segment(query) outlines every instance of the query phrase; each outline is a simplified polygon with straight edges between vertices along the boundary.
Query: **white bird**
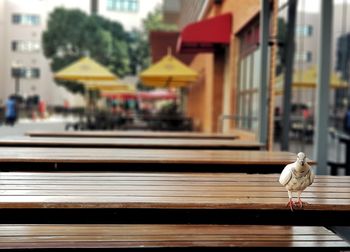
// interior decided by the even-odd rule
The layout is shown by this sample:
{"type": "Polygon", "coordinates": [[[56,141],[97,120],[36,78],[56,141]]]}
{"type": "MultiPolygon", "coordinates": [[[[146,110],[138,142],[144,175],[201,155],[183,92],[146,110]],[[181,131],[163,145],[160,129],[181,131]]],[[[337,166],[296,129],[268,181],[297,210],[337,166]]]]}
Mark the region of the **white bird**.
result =
{"type": "Polygon", "coordinates": [[[300,198],[302,192],[309,186],[313,183],[315,176],[314,172],[313,172],[311,167],[307,163],[305,153],[301,152],[297,154],[297,158],[296,162],[287,165],[283,170],[278,181],[287,188],[289,199],[288,205],[293,212],[293,207],[297,202],[300,208],[304,205],[300,198]],[[297,192],[298,196],[298,201],[293,203],[293,192],[297,192]]]}

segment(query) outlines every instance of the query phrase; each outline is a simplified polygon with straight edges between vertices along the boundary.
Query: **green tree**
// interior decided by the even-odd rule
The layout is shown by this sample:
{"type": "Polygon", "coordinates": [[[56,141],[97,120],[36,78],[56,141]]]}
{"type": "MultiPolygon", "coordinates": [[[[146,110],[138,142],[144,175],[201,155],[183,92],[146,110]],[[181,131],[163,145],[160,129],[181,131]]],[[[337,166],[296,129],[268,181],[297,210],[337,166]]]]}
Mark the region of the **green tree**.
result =
{"type": "MultiPolygon", "coordinates": [[[[59,70],[83,56],[88,52],[90,56],[102,64],[106,66],[113,72],[121,77],[130,72],[130,62],[129,62],[127,34],[119,23],[111,21],[96,15],[87,15],[83,12],[79,10],[70,10],[62,8],[56,8],[50,15],[47,26],[47,30],[43,34],[42,39],[44,52],[45,56],[51,60],[51,69],[55,72],[59,70]]],[[[83,86],[74,82],[64,81],[57,81],[58,85],[62,85],[72,92],[84,92],[83,86]]]]}
{"type": "Polygon", "coordinates": [[[164,22],[163,11],[162,13],[162,8],[161,6],[157,6],[154,12],[150,12],[147,16],[143,21],[143,28],[144,32],[149,33],[149,32],[154,30],[161,31],[175,31],[177,30],[177,26],[173,24],[169,24],[164,22]]]}

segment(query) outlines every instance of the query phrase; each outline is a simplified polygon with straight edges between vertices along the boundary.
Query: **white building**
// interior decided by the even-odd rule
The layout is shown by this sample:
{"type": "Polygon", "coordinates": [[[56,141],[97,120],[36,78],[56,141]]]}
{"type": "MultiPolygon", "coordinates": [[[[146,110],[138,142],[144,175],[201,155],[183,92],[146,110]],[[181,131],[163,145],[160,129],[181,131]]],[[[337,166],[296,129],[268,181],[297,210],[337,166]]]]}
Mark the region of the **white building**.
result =
{"type": "MultiPolygon", "coordinates": [[[[28,95],[37,94],[50,105],[62,105],[66,98],[72,106],[83,104],[83,98],[78,95],[72,95],[65,90],[54,83],[48,60],[44,57],[41,42],[41,36],[46,27],[47,20],[49,15],[56,7],[77,8],[87,13],[91,10],[91,0],[0,0],[0,53],[1,57],[0,64],[0,106],[4,102],[9,95],[15,93],[15,80],[12,74],[12,69],[19,66],[22,70],[24,77],[20,79],[20,88],[19,93],[24,96],[28,95]]],[[[115,21],[122,23],[125,29],[129,30],[140,27],[143,19],[146,17],[148,13],[161,3],[161,0],[98,0],[98,14],[115,21]]]]}
{"type": "Polygon", "coordinates": [[[148,13],[152,12],[156,7],[162,5],[162,0],[98,0],[98,14],[112,20],[120,22],[123,26],[125,30],[129,31],[133,29],[133,28],[137,28],[141,27],[142,20],[147,17],[148,13]]]}

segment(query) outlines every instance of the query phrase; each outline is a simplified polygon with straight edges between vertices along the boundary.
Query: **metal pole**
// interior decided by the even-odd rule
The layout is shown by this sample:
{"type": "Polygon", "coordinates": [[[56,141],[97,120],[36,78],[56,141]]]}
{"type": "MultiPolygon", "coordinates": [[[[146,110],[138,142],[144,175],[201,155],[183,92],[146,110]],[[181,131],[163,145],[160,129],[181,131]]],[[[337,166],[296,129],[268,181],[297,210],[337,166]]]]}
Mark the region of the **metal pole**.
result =
{"type": "Polygon", "coordinates": [[[315,145],[315,153],[314,157],[317,162],[317,174],[323,175],[328,174],[327,170],[328,130],[329,102],[329,87],[330,73],[331,51],[332,24],[333,18],[333,1],[323,0],[321,3],[321,16],[320,18],[321,22],[319,55],[318,74],[316,100],[316,120],[314,141],[315,145]]]}
{"type": "Polygon", "coordinates": [[[268,50],[269,28],[269,23],[270,9],[269,0],[261,0],[260,27],[260,39],[261,37],[260,46],[260,52],[261,56],[260,61],[260,81],[261,85],[260,85],[259,118],[260,128],[259,135],[259,139],[261,143],[267,144],[267,137],[268,115],[268,99],[267,95],[268,91],[268,50]]]}
{"type": "Polygon", "coordinates": [[[297,8],[297,0],[290,0],[288,10],[288,20],[286,36],[285,41],[285,57],[286,61],[284,81],[284,97],[283,104],[282,127],[282,135],[281,150],[285,151],[289,151],[289,134],[290,128],[291,96],[292,85],[293,67],[293,61],[295,48],[295,44],[294,40],[295,36],[296,14],[297,8]]]}

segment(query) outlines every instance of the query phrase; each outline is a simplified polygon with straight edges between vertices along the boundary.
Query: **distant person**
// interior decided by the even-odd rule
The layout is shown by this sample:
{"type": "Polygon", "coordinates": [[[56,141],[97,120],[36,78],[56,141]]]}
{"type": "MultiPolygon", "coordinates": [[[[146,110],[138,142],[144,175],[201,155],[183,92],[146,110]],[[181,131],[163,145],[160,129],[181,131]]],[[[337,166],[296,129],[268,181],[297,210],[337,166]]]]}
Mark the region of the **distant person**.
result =
{"type": "Polygon", "coordinates": [[[118,101],[114,99],[113,100],[112,99],[110,103],[111,109],[112,114],[117,114],[117,111],[118,101]]]}
{"type": "Polygon", "coordinates": [[[40,99],[39,106],[39,112],[40,116],[42,119],[45,118],[46,114],[46,105],[45,101],[41,100],[40,99]]]}
{"type": "Polygon", "coordinates": [[[275,107],[274,114],[276,117],[277,117],[281,116],[281,111],[280,107],[275,107]]]}
{"type": "Polygon", "coordinates": [[[15,99],[10,97],[10,98],[7,99],[5,104],[6,108],[5,115],[6,124],[13,126],[15,124],[17,117],[16,105],[16,101],[15,99]]]}
{"type": "Polygon", "coordinates": [[[344,131],[348,134],[350,134],[350,106],[349,106],[345,114],[344,119],[344,131]]]}
{"type": "Polygon", "coordinates": [[[69,106],[70,108],[69,102],[66,98],[64,101],[64,106],[63,104],[64,108],[64,116],[68,116],[67,115],[69,111],[69,106]]]}
{"type": "Polygon", "coordinates": [[[307,120],[310,116],[310,112],[309,108],[304,108],[302,111],[302,113],[304,120],[307,120]]]}

